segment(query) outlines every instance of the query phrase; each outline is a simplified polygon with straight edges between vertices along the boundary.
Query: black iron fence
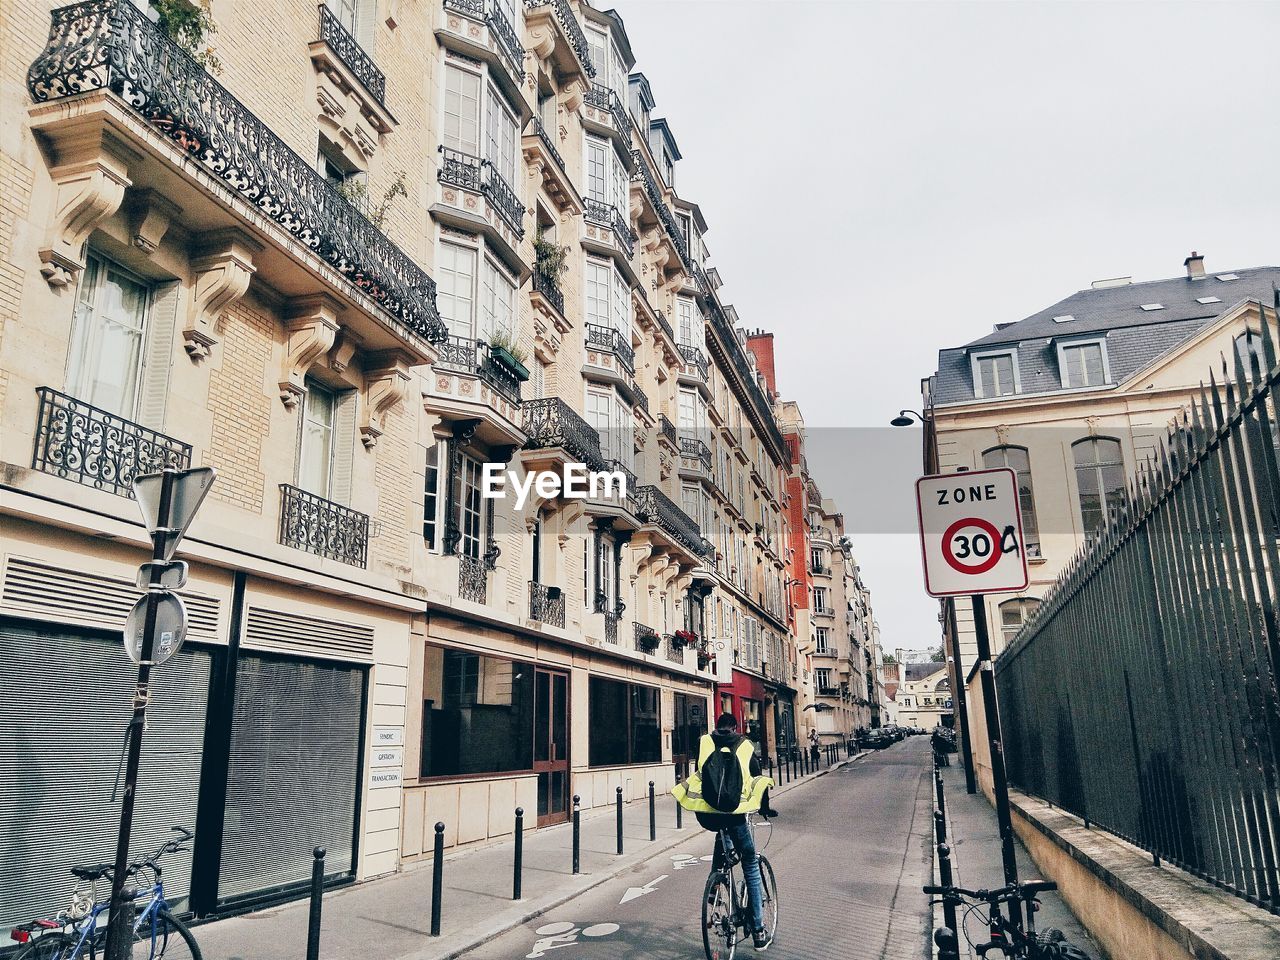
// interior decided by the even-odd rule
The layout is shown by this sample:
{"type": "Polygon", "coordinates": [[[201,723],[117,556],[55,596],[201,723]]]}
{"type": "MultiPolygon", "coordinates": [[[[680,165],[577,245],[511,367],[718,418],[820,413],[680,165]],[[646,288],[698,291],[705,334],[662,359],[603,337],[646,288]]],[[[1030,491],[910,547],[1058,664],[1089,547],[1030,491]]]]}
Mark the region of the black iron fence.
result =
{"type": "Polygon", "coordinates": [[[281,502],[279,540],[281,544],[345,563],[361,567],[366,567],[369,533],[369,519],[367,515],[313,494],[289,484],[280,484],[281,502]]]}
{"type": "Polygon", "coordinates": [[[549,586],[532,579],[530,584],[530,618],[549,625],[563,628],[565,624],[565,597],[561,588],[549,586]]]}
{"type": "Polygon", "coordinates": [[[361,84],[381,103],[385,103],[385,76],[372,59],[325,3],[319,6],[320,14],[320,39],[329,45],[361,84]]]}
{"type": "Polygon", "coordinates": [[[1220,385],[1214,377],[1166,438],[1162,451],[1133,480],[1126,499],[1055,584],[1040,608],[995,664],[1010,782],[1134,843],[1152,853],[1274,912],[1280,912],[1280,792],[1280,696],[1276,688],[1280,668],[1280,439],[1276,391],[1280,376],[1273,336],[1265,323],[1220,385]]]}

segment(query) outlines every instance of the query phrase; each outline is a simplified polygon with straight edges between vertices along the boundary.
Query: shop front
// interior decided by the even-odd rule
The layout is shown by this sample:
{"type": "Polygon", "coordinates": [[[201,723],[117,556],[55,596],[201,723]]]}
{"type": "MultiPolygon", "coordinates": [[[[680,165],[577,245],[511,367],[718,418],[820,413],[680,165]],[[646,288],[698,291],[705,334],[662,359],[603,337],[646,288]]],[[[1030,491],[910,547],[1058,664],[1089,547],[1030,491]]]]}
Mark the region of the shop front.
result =
{"type": "Polygon", "coordinates": [[[717,685],[718,713],[732,713],[738,721],[739,731],[755,742],[759,753],[763,757],[768,755],[767,731],[765,725],[765,709],[766,691],[763,679],[756,675],[733,668],[731,683],[717,685]]]}

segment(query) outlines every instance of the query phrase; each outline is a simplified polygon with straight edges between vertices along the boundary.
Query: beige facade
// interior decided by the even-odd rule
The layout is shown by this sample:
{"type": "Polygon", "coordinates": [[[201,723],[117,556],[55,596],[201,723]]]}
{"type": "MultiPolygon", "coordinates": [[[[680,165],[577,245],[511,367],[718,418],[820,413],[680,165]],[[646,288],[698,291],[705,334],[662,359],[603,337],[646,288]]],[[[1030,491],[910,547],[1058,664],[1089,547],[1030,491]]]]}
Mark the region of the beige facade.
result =
{"type": "Polygon", "coordinates": [[[900,665],[902,678],[896,692],[893,722],[901,726],[916,727],[929,731],[943,723],[943,718],[953,717],[951,686],[946,663],[940,662],[926,664],[912,663],[900,665]]]}

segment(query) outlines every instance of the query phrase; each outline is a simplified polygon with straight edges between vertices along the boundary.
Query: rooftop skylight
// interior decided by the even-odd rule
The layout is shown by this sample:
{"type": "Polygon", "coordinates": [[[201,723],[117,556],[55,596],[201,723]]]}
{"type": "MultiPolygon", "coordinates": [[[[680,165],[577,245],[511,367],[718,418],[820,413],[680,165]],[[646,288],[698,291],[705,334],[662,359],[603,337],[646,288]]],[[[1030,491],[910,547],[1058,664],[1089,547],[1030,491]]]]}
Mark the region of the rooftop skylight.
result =
{"type": "Polygon", "coordinates": [[[1228,273],[1226,274],[1217,275],[1216,279],[1223,282],[1230,281],[1238,280],[1238,275],[1234,273],[1228,273]]]}
{"type": "Polygon", "coordinates": [[[1164,309],[1163,304],[1157,303],[1150,303],[1146,304],[1142,304],[1141,309],[1148,312],[1160,310],[1164,309]]]}
{"type": "Polygon", "coordinates": [[[1212,296],[1203,297],[1197,298],[1197,302],[1201,304],[1208,304],[1221,302],[1220,298],[1212,296]]]}
{"type": "Polygon", "coordinates": [[[1072,315],[1061,315],[1052,317],[1052,320],[1057,323],[1073,322],[1076,318],[1072,315]]]}

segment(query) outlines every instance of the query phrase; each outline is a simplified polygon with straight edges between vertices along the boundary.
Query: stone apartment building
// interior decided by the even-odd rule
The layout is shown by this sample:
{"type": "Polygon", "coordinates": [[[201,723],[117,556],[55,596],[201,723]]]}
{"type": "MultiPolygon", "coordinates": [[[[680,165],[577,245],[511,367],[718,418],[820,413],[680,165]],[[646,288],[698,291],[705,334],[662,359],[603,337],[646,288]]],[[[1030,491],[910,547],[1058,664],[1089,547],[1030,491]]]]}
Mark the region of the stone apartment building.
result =
{"type": "Polygon", "coordinates": [[[950,726],[953,716],[951,685],[948,668],[945,662],[911,663],[900,665],[901,679],[895,692],[895,723],[902,726],[921,728],[929,732],[939,725],[950,726]]]}
{"type": "MultiPolygon", "coordinates": [[[[941,350],[936,373],[923,382],[926,427],[925,472],[945,472],[1009,466],[1017,475],[1031,583],[1023,593],[988,596],[985,605],[993,654],[1007,647],[1046,591],[1124,493],[1126,484],[1169,429],[1176,429],[1183,411],[1210,378],[1234,380],[1236,359],[1249,363],[1264,316],[1274,325],[1275,284],[1280,283],[1280,268],[1266,267],[1206,272],[1203,257],[1193,252],[1183,263],[1185,274],[1172,279],[1134,283],[1127,277],[1100,281],[1018,322],[996,324],[994,331],[965,345],[941,350]]],[[[972,608],[966,599],[943,603],[943,628],[957,631],[962,663],[952,688],[972,675],[976,654],[972,608]]],[[[965,689],[978,775],[989,778],[980,686],[975,675],[965,689]]]]}
{"type": "Polygon", "coordinates": [[[219,479],[178,552],[188,564],[189,643],[155,675],[134,840],[142,849],[178,821],[198,831],[191,862],[170,864],[165,881],[201,916],[244,908],[300,891],[319,843],[334,877],[373,878],[425,857],[438,820],[450,846],[508,834],[517,805],[543,826],[567,819],[574,795],[588,808],[683,776],[712,713],[730,709],[767,752],[800,736],[801,676],[813,666],[796,653],[788,445],[777,422],[772,390],[708,261],[703,212],[676,192],[679,149],[616,13],[571,0],[341,0],[276,5],[267,36],[255,5],[212,0],[202,38],[175,41],[173,25],[143,0],[97,0],[66,6],[23,0],[0,9],[4,49],[0,141],[0,519],[3,524],[0,643],[0,768],[20,771],[29,791],[0,812],[0,901],[13,920],[65,898],[69,865],[109,854],[118,814],[108,790],[133,684],[118,638],[147,540],[129,490],[134,475],[164,466],[215,466],[219,479]],[[573,463],[627,479],[590,497],[484,498],[485,465],[501,465],[516,481],[573,463]]]}

